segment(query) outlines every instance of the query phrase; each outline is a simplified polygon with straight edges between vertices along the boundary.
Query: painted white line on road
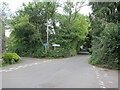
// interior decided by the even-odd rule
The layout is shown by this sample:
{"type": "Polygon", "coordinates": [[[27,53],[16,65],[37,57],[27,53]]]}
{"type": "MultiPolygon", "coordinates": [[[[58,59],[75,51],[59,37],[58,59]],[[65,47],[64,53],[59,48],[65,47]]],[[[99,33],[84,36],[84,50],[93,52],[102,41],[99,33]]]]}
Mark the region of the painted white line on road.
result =
{"type": "Polygon", "coordinates": [[[100,79],[100,75],[98,71],[95,67],[94,65],[93,67],[94,72],[95,71],[98,81],[100,88],[106,88],[104,82],[100,79]]]}
{"type": "Polygon", "coordinates": [[[97,74],[97,78],[98,77],[101,75],[97,74]]]}
{"type": "Polygon", "coordinates": [[[107,88],[104,86],[99,86],[102,88],[107,88]]]}
{"type": "Polygon", "coordinates": [[[10,70],[12,70],[16,68],[14,67],[15,68],[10,68],[10,70]]]}
{"type": "Polygon", "coordinates": [[[95,68],[95,66],[92,67],[95,68]]]}
{"type": "Polygon", "coordinates": [[[1,71],[3,72],[7,70],[5,70],[5,69],[1,71]]]}
{"type": "Polygon", "coordinates": [[[20,68],[23,66],[18,66],[20,68]]]}
{"type": "Polygon", "coordinates": [[[104,73],[104,77],[107,77],[109,75],[105,74],[104,73]]]}
{"type": "Polygon", "coordinates": [[[51,62],[53,60],[46,60],[48,61],[43,61],[46,62],[51,62]]]}
{"type": "Polygon", "coordinates": [[[99,78],[101,77],[96,77],[99,78]]]}
{"type": "Polygon", "coordinates": [[[114,83],[112,81],[108,81],[108,83],[114,83]]]}
{"type": "Polygon", "coordinates": [[[104,85],[104,83],[102,82],[98,83],[101,85],[104,85]]]}
{"type": "Polygon", "coordinates": [[[95,73],[98,74],[99,74],[99,72],[95,70],[95,73]]]}
{"type": "Polygon", "coordinates": [[[8,69],[0,70],[0,72],[8,72],[22,68],[24,68],[35,65],[42,64],[43,63],[53,61],[51,60],[46,60],[48,61],[38,62],[30,64],[26,64],[22,66],[13,67],[8,69]]]}
{"type": "Polygon", "coordinates": [[[13,71],[11,70],[6,70],[9,71],[13,71]]]}
{"type": "Polygon", "coordinates": [[[26,68],[28,66],[24,66],[21,68],[26,68]]]}
{"type": "Polygon", "coordinates": [[[37,64],[42,64],[43,62],[42,63],[40,62],[37,64]]]}
{"type": "Polygon", "coordinates": [[[107,87],[103,87],[101,88],[105,88],[107,87]]]}
{"type": "Polygon", "coordinates": [[[29,66],[33,66],[33,64],[29,64],[29,66]]]}

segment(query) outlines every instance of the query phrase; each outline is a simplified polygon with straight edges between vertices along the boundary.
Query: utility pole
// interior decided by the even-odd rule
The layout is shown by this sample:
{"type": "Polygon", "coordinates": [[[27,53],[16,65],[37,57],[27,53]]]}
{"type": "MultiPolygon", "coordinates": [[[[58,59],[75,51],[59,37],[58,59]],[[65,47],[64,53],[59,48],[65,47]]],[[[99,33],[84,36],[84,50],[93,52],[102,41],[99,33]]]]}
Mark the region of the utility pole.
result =
{"type": "MultiPolygon", "coordinates": [[[[1,58],[2,52],[2,20],[0,18],[0,64],[2,64],[2,56],[1,58]]],[[[1,76],[0,75],[0,77],[1,77],[1,76]]],[[[1,82],[0,81],[0,83],[1,83],[1,82]]],[[[1,86],[0,85],[0,87],[1,87],[1,86]]]]}
{"type": "Polygon", "coordinates": [[[48,45],[49,43],[48,39],[49,41],[49,36],[48,33],[49,35],[48,28],[48,14],[47,17],[47,41],[48,45]]]}
{"type": "Polygon", "coordinates": [[[0,18],[0,56],[2,53],[2,20],[0,18]]]}

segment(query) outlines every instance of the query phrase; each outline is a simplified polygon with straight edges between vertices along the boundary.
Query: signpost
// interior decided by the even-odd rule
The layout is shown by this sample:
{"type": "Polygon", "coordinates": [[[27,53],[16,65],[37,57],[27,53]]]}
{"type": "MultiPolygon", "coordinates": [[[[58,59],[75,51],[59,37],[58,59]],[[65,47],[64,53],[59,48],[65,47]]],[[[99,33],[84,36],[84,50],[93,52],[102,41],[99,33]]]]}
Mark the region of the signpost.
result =
{"type": "Polygon", "coordinates": [[[45,51],[47,52],[47,47],[46,46],[48,46],[48,43],[44,43],[43,45],[45,46],[45,51]]]}
{"type": "Polygon", "coordinates": [[[47,46],[48,46],[48,43],[45,43],[42,45],[47,46]]]}
{"type": "Polygon", "coordinates": [[[53,44],[52,47],[53,45],[55,51],[56,47],[60,47],[60,44],[53,44]]]}
{"type": "Polygon", "coordinates": [[[2,55],[2,20],[0,20],[0,55],[2,55]]]}

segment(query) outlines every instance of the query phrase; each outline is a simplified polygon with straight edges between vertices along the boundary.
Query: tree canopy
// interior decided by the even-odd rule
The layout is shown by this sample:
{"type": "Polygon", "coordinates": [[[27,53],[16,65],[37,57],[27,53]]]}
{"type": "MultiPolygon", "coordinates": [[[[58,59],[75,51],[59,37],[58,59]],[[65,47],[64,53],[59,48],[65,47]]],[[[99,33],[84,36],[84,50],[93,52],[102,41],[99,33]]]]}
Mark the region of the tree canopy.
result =
{"type": "Polygon", "coordinates": [[[119,53],[120,47],[120,28],[119,30],[120,24],[120,20],[119,15],[120,17],[120,12],[119,8],[120,6],[120,2],[92,2],[89,4],[93,6],[92,7],[93,12],[90,16],[91,25],[91,29],[92,29],[89,34],[88,39],[87,38],[88,43],[86,43],[86,46],[91,53],[92,51],[92,57],[91,55],[90,63],[95,65],[109,68],[116,69],[120,69],[119,61],[120,59],[120,51],[119,53]]]}
{"type": "Polygon", "coordinates": [[[82,46],[86,37],[89,32],[88,27],[90,26],[88,17],[83,15],[79,14],[77,8],[75,12],[70,12],[69,10],[77,7],[77,4],[80,8],[81,3],[80,6],[77,2],[76,7],[71,7],[72,6],[65,8],[65,7],[70,5],[71,4],[74,6],[73,3],[65,2],[64,8],[64,12],[70,13],[68,14],[61,14],[57,12],[57,8],[60,7],[60,3],[58,2],[41,2],[36,1],[32,2],[27,5],[23,3],[23,8],[17,11],[15,17],[14,15],[11,21],[11,26],[12,26],[14,30],[12,32],[10,37],[11,43],[10,48],[9,46],[9,51],[12,51],[17,53],[22,56],[44,57],[47,56],[49,57],[50,54],[49,53],[53,52],[54,53],[55,51],[57,54],[56,56],[60,57],[59,54],[62,53],[63,53],[63,57],[69,56],[73,56],[77,54],[80,50],[80,46],[82,46]],[[47,34],[46,32],[47,28],[47,24],[48,26],[48,31],[49,41],[48,39],[49,44],[49,48],[46,49],[48,49],[47,52],[45,52],[43,44],[47,42],[47,34]],[[52,43],[53,45],[54,43],[59,44],[62,46],[53,51],[52,43]],[[60,24],[59,25],[58,27],[56,23],[60,24]],[[58,53],[56,52],[60,52],[61,53],[58,53]]]}

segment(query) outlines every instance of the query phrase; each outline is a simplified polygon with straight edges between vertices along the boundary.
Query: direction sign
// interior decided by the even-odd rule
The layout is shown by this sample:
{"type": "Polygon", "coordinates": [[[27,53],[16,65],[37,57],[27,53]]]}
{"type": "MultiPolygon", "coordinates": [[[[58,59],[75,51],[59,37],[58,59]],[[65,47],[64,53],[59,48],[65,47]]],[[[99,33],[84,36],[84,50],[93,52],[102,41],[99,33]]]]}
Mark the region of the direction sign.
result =
{"type": "Polygon", "coordinates": [[[53,44],[52,46],[56,47],[60,47],[60,44],[53,44]]]}
{"type": "Polygon", "coordinates": [[[48,43],[45,43],[42,45],[47,46],[48,46],[48,43]]]}

